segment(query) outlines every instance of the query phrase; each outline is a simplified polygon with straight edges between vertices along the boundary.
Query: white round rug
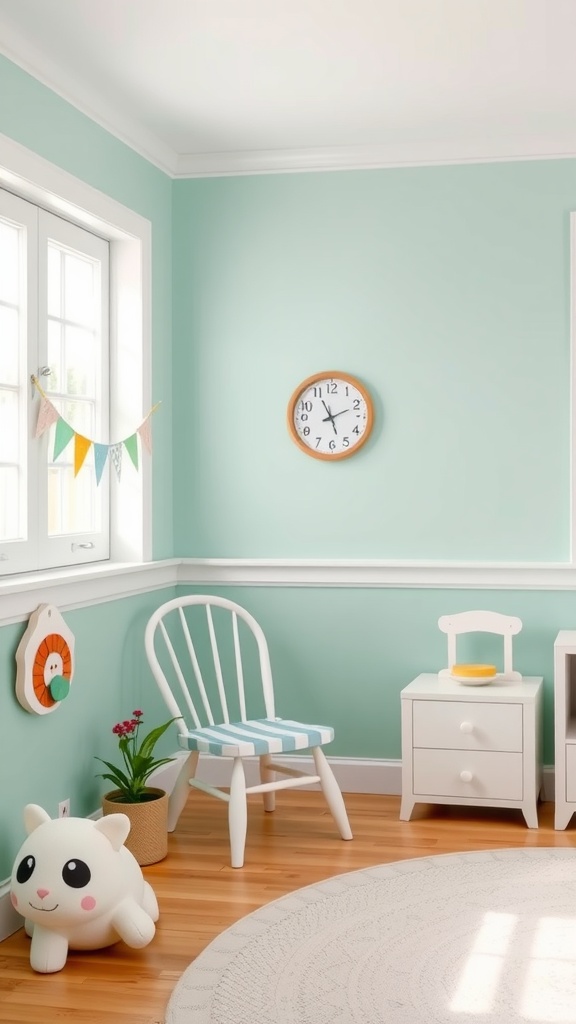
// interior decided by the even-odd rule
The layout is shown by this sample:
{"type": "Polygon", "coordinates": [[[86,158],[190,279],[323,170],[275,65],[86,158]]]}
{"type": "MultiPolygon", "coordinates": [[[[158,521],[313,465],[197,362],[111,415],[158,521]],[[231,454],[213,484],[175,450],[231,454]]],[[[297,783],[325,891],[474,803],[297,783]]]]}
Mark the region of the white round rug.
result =
{"type": "Polygon", "coordinates": [[[576,851],[565,848],[534,848],[475,852],[406,860],[341,875],[274,901],[236,923],[211,943],[183,974],[172,995],[167,1012],[166,1024],[514,1024],[521,1021],[533,1024],[573,1024],[576,1020],[576,851]]]}

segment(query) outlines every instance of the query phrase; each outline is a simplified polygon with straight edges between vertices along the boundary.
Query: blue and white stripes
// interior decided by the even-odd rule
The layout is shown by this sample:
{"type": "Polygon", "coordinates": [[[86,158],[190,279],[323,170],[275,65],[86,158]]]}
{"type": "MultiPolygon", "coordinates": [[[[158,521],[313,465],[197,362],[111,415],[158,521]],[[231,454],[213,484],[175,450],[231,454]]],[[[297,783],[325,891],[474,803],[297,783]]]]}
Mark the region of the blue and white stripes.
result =
{"type": "Polygon", "coordinates": [[[334,731],[332,727],[287,720],[258,719],[244,722],[211,726],[191,731],[179,737],[180,745],[186,749],[226,757],[239,757],[279,753],[321,746],[333,741],[334,731]]]}

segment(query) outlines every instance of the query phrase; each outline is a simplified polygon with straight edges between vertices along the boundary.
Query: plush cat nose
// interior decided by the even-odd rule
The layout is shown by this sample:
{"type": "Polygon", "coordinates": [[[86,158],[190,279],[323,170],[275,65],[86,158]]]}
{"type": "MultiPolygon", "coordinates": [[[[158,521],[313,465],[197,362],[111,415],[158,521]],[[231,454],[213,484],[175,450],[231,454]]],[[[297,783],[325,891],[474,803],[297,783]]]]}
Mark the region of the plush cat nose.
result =
{"type": "Polygon", "coordinates": [[[49,890],[43,889],[37,889],[37,895],[38,895],[40,899],[44,899],[49,893],[49,890]]]}

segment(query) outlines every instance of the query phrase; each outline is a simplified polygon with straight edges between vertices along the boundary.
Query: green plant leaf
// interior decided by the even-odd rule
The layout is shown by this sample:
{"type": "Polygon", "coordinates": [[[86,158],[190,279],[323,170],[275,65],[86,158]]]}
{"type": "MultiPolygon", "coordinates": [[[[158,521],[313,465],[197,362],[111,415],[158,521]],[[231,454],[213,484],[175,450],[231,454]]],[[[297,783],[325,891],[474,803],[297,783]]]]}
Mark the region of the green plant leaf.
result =
{"type": "Polygon", "coordinates": [[[175,717],[167,722],[151,731],[142,742],[140,749],[140,754],[143,756],[149,756],[151,755],[156,744],[161,737],[176,719],[175,717]]]}
{"type": "Polygon", "coordinates": [[[107,778],[114,782],[119,788],[126,789],[130,788],[131,784],[129,777],[114,765],[107,761],[98,757],[97,757],[109,770],[110,774],[105,774],[99,773],[99,777],[107,778]]]}

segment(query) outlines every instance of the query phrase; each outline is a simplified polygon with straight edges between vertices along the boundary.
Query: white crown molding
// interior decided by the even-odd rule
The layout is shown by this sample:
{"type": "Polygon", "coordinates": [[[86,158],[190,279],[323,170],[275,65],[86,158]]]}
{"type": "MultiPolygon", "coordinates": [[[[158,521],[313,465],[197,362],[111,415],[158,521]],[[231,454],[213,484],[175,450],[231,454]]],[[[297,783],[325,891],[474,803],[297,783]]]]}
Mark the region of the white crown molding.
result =
{"type": "Polygon", "coordinates": [[[393,147],[385,145],[347,146],[323,148],[263,150],[255,151],[180,154],[176,160],[175,178],[190,178],[211,177],[372,169],[546,160],[572,159],[576,157],[576,140],[567,146],[564,139],[551,144],[537,139],[527,139],[511,145],[499,142],[471,145],[446,143],[406,144],[393,147]]]}
{"type": "Polygon", "coordinates": [[[474,140],[469,142],[428,141],[424,143],[378,144],[295,149],[272,149],[203,153],[179,153],[136,120],[124,114],[119,106],[108,103],[100,94],[70,76],[64,67],[55,65],[45,54],[14,30],[4,28],[0,46],[0,53],[170,177],[178,179],[323,171],[374,169],[478,163],[569,159],[576,158],[576,139],[537,137],[474,140]]]}
{"type": "Polygon", "coordinates": [[[81,83],[73,79],[61,65],[57,67],[39,50],[13,30],[3,27],[0,43],[0,53],[53,92],[170,177],[174,177],[178,159],[177,153],[170,147],[132,118],[126,117],[118,107],[107,104],[98,93],[90,91],[81,83]]]}

